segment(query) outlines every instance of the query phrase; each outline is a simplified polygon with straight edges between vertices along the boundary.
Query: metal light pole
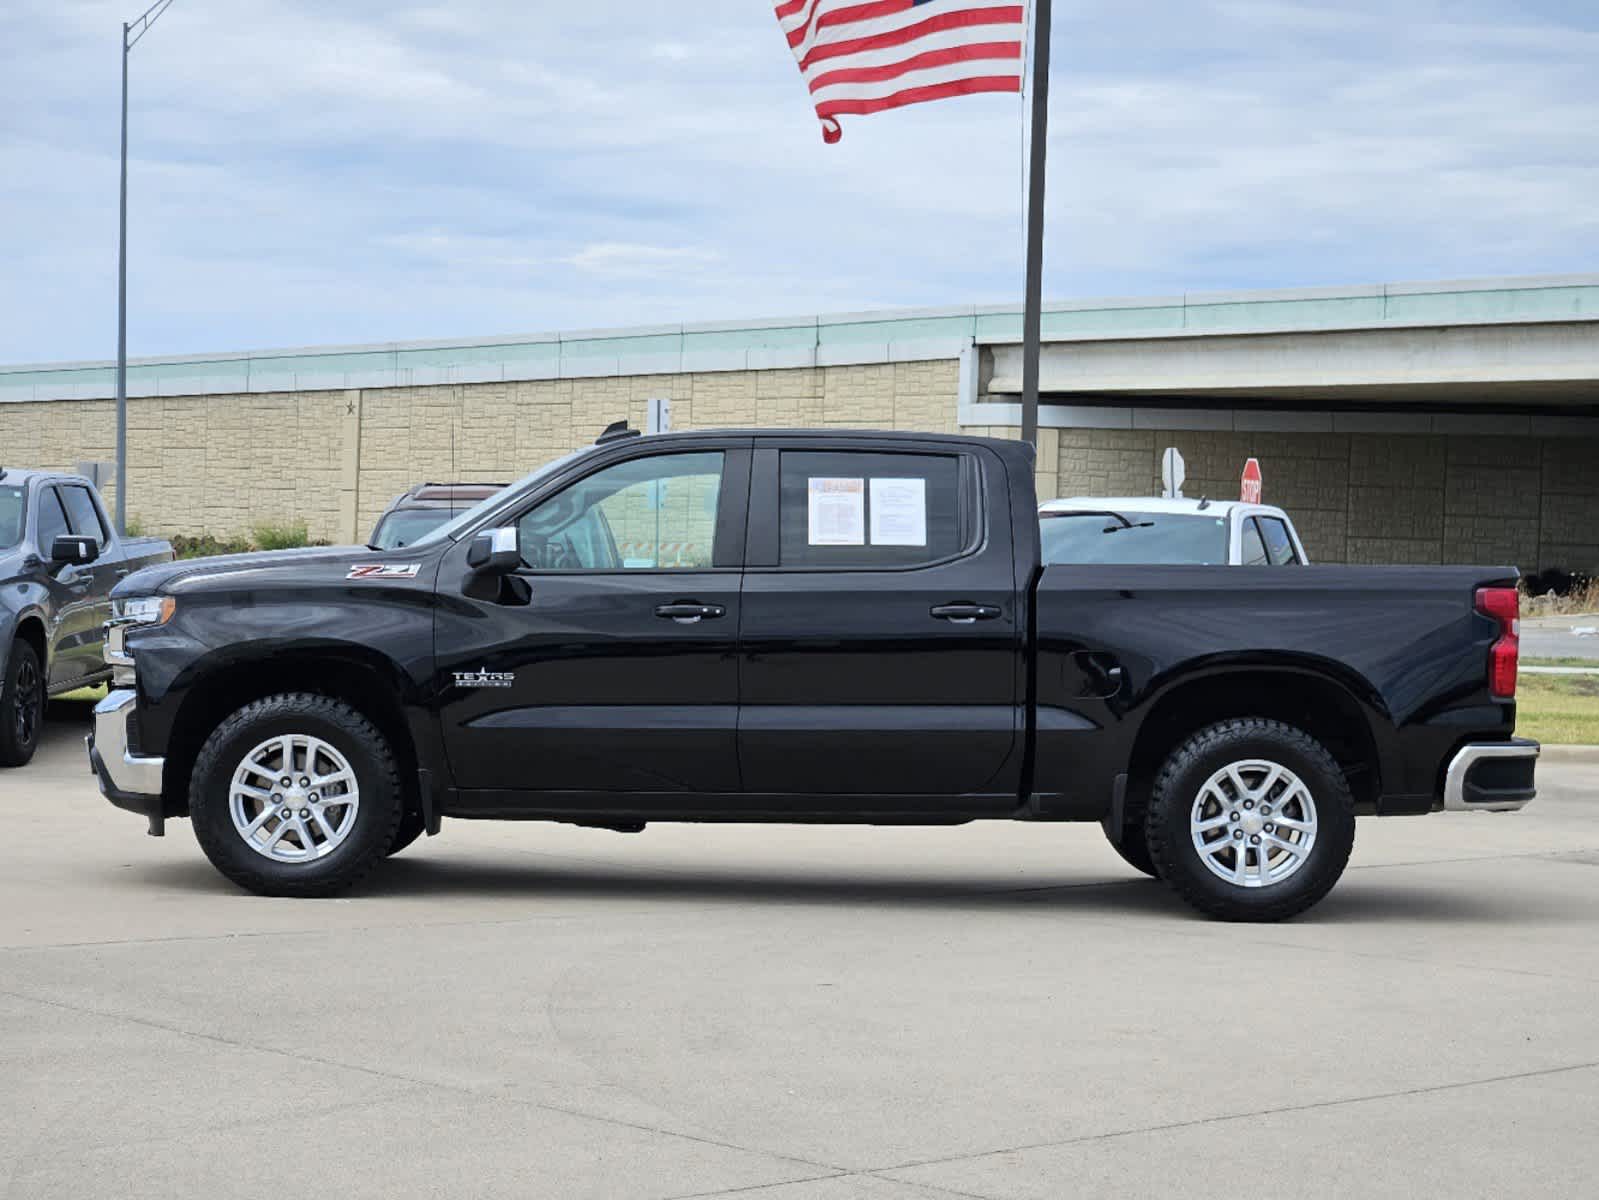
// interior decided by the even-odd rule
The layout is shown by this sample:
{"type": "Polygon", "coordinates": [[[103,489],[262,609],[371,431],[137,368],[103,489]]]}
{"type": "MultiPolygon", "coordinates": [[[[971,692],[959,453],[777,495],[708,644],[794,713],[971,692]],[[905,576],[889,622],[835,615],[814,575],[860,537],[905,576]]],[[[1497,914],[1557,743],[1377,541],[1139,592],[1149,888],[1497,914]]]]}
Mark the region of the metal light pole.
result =
{"type": "Polygon", "coordinates": [[[130,52],[171,4],[173,0],[157,0],[139,18],[122,26],[120,190],[118,286],[118,342],[116,384],[116,524],[119,535],[126,533],[126,358],[127,189],[128,105],[128,61],[130,52]]]}
{"type": "Polygon", "coordinates": [[[1028,201],[1026,223],[1027,236],[1023,335],[1022,440],[1035,445],[1037,440],[1041,338],[1041,306],[1047,141],[1048,94],[1050,67],[1051,0],[1034,0],[1033,72],[1028,201]]]}

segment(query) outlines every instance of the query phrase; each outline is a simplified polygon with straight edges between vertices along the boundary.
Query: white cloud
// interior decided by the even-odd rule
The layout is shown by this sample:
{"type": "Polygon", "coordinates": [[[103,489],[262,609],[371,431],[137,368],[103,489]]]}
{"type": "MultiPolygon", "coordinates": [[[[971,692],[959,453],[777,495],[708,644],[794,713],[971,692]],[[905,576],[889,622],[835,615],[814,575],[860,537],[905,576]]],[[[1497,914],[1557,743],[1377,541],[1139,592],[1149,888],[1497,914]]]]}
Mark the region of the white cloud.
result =
{"type": "MultiPolygon", "coordinates": [[[[660,5],[594,0],[578,8],[497,0],[391,4],[368,0],[215,0],[176,4],[133,56],[130,331],[136,353],[476,334],[919,304],[1013,301],[1021,290],[1020,106],[1014,97],[982,97],[846,121],[844,142],[827,148],[768,6],[733,0],[660,5]]],[[[1595,269],[1599,264],[1599,152],[1590,133],[1599,99],[1599,12],[1574,0],[1125,0],[1119,5],[1057,6],[1046,286],[1053,296],[1595,269]]],[[[116,29],[126,13],[102,0],[13,0],[0,81],[0,361],[108,356],[114,348],[116,29]]]]}

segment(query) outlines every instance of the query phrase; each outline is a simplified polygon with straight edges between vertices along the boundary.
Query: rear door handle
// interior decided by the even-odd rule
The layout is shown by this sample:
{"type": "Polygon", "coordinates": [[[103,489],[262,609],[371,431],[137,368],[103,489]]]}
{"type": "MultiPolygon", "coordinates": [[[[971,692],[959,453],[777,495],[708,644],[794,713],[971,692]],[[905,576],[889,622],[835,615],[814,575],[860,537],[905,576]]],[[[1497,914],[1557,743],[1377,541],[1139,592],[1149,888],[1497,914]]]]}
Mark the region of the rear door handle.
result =
{"type": "Polygon", "coordinates": [[[657,617],[669,619],[681,624],[693,624],[705,619],[713,619],[723,617],[726,611],[725,606],[692,602],[681,602],[661,605],[654,610],[657,617]]]}
{"type": "Polygon", "coordinates": [[[930,609],[930,615],[935,618],[961,624],[969,624],[979,620],[997,619],[1001,614],[1001,609],[996,606],[962,602],[935,606],[930,609]]]}

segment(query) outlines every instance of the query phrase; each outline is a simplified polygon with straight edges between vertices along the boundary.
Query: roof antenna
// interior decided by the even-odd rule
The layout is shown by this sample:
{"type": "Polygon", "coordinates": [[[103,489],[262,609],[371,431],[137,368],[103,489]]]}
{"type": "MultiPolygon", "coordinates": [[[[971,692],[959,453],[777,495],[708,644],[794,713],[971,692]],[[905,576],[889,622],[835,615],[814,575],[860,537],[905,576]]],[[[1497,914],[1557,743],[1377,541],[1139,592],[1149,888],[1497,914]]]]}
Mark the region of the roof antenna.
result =
{"type": "Polygon", "coordinates": [[[602,445],[614,441],[627,438],[641,436],[641,431],[629,427],[626,419],[609,424],[595,441],[595,445],[602,445]]]}
{"type": "Polygon", "coordinates": [[[1202,496],[1197,507],[1197,511],[1202,511],[1207,508],[1210,502],[1207,496],[1202,496]]]}

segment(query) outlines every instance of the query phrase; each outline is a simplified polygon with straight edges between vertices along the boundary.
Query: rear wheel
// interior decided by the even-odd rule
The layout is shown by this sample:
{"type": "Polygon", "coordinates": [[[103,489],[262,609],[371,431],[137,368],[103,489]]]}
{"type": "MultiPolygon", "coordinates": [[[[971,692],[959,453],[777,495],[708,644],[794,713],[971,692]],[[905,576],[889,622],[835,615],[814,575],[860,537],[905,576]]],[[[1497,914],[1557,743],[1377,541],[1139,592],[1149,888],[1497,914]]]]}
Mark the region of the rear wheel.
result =
{"type": "Polygon", "coordinates": [[[364,716],[340,700],[309,694],[284,694],[249,703],[223,721],[203,744],[191,776],[190,809],[197,840],[214,866],[235,883],[260,895],[329,896],[350,888],[391,850],[401,820],[401,794],[395,757],[385,738],[364,716]]]}
{"type": "Polygon", "coordinates": [[[0,683],[0,767],[22,766],[30,761],[37,747],[45,709],[45,688],[38,655],[31,643],[19,639],[12,644],[0,683]]]}
{"type": "Polygon", "coordinates": [[[1294,916],[1318,902],[1339,880],[1353,848],[1354,800],[1342,770],[1327,749],[1303,731],[1272,720],[1252,718],[1224,722],[1200,731],[1172,752],[1157,777],[1145,823],[1151,857],[1160,877],[1192,905],[1206,913],[1229,921],[1272,921],[1294,916]]]}

